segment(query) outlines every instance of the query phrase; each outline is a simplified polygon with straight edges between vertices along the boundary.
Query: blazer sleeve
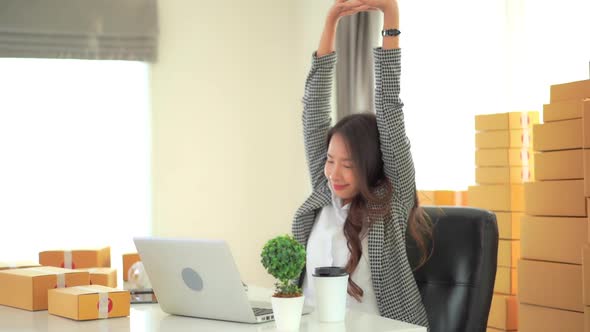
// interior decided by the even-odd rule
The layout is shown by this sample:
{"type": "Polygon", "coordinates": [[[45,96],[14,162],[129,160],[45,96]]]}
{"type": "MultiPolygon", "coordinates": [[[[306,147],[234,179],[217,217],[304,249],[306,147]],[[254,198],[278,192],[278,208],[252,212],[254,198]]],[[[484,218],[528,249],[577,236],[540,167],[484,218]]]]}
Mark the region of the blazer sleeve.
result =
{"type": "Polygon", "coordinates": [[[404,205],[407,209],[411,209],[414,205],[416,189],[415,184],[415,172],[410,143],[406,135],[403,111],[403,104],[399,96],[400,92],[401,49],[390,49],[374,48],[376,86],[375,91],[375,100],[376,114],[385,174],[392,181],[394,198],[404,205]]]}
{"type": "Polygon", "coordinates": [[[321,184],[324,177],[323,172],[327,151],[326,137],[331,125],[331,96],[333,81],[333,76],[336,59],[336,53],[332,53],[318,58],[314,52],[311,68],[306,80],[303,101],[303,114],[302,118],[303,124],[304,142],[305,150],[312,186],[315,190],[321,184]]]}

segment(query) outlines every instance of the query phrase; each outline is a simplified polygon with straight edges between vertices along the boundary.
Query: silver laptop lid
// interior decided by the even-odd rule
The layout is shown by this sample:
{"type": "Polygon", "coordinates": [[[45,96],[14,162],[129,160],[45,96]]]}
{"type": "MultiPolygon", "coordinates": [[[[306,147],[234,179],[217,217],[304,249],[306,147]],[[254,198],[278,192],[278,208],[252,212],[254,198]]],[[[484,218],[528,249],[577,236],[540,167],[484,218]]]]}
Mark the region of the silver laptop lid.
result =
{"type": "Polygon", "coordinates": [[[170,314],[233,321],[254,323],[256,320],[241,281],[239,273],[229,248],[224,240],[178,239],[147,237],[134,238],[135,244],[162,310],[170,314]]]}

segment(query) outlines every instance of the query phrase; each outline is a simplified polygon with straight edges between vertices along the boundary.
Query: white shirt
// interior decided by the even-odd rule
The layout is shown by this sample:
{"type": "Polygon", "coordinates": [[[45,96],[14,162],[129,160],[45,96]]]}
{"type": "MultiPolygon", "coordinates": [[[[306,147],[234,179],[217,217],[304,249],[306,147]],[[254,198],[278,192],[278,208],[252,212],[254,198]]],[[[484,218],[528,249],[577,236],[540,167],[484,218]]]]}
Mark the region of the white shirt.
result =
{"type": "MultiPolygon", "coordinates": [[[[303,290],[306,305],[315,306],[315,301],[312,276],[316,267],[329,266],[337,266],[344,267],[348,261],[350,255],[343,229],[344,223],[348,215],[350,204],[343,206],[341,199],[332,194],[332,205],[323,207],[311,231],[307,246],[306,271],[306,277],[303,284],[303,290]]],[[[355,270],[350,277],[364,292],[361,303],[347,294],[347,308],[379,315],[379,310],[371,279],[370,263],[368,257],[368,238],[366,234],[361,238],[362,254],[355,270]]]]}

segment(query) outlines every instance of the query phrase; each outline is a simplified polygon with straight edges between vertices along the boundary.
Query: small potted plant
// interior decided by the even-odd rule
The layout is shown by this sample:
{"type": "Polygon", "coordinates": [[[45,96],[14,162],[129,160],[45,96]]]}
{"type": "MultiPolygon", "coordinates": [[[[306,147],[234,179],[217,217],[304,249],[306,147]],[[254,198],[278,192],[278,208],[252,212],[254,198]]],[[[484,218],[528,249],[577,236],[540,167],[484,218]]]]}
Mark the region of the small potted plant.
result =
{"type": "Polygon", "coordinates": [[[297,286],[297,281],[303,269],[306,259],[306,252],[304,246],[299,243],[290,235],[282,235],[269,240],[264,246],[261,253],[261,261],[267,272],[279,281],[275,284],[276,289],[271,301],[276,325],[278,330],[285,331],[298,331],[302,313],[304,298],[301,288],[297,286]]]}

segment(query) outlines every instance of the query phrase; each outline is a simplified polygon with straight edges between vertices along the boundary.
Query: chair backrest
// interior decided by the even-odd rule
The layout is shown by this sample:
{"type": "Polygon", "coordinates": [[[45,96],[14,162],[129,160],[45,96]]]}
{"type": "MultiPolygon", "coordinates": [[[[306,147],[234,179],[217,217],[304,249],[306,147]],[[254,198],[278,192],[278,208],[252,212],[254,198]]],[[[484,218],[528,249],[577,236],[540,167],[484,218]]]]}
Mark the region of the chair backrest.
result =
{"type": "MultiPolygon", "coordinates": [[[[426,206],[425,211],[429,216],[434,226],[430,257],[424,265],[413,271],[427,312],[431,332],[448,331],[486,331],[487,320],[490,308],[495,280],[497,262],[498,240],[498,229],[495,214],[486,210],[464,207],[448,207],[426,206]]],[[[409,233],[407,237],[408,258],[413,268],[418,264],[419,251],[409,233]]]]}

